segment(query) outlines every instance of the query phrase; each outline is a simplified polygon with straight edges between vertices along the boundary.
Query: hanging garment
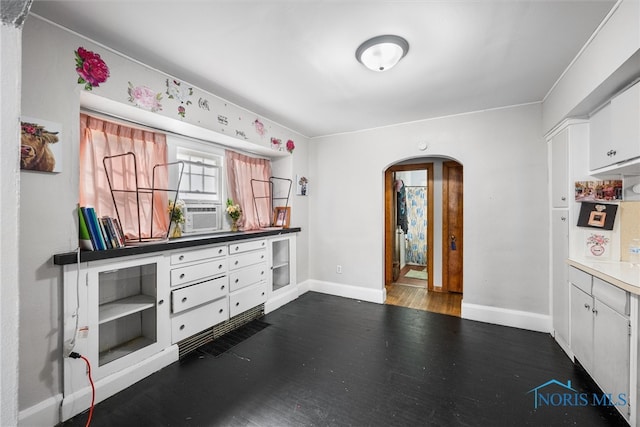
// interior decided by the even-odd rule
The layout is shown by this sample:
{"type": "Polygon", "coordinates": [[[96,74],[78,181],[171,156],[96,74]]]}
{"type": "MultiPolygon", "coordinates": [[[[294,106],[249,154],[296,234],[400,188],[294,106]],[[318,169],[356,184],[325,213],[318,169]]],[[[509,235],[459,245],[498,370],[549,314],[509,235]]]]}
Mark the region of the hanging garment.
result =
{"type": "Polygon", "coordinates": [[[406,194],[406,190],[404,184],[401,179],[396,181],[397,201],[397,225],[402,229],[405,234],[408,232],[408,219],[407,215],[406,194]]]}

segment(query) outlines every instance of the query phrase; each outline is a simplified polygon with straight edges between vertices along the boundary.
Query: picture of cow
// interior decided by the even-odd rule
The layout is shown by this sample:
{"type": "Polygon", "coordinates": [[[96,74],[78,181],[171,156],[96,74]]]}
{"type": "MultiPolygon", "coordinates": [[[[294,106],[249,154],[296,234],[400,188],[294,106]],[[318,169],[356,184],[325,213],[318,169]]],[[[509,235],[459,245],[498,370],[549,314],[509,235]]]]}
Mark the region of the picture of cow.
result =
{"type": "Polygon", "coordinates": [[[40,121],[31,120],[33,121],[21,121],[21,142],[20,157],[21,169],[46,172],[59,172],[60,169],[56,163],[56,158],[55,154],[58,150],[53,145],[59,143],[59,131],[52,130],[57,127],[54,123],[50,127],[40,121]]]}

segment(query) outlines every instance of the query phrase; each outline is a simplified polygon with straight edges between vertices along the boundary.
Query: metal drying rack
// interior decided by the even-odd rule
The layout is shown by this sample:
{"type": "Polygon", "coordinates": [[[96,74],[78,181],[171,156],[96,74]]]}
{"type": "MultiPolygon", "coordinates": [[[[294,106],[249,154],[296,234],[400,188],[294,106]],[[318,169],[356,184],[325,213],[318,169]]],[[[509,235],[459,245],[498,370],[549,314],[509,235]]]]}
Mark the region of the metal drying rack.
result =
{"type": "Polygon", "coordinates": [[[274,224],[273,214],[275,206],[274,205],[274,201],[279,200],[285,200],[284,207],[287,208],[292,186],[292,180],[285,178],[275,177],[271,176],[268,180],[263,180],[251,179],[251,186],[255,212],[260,226],[263,224],[260,218],[257,200],[262,199],[267,199],[269,203],[269,209],[270,215],[268,221],[268,226],[273,226],[274,224]],[[283,196],[279,197],[274,197],[274,186],[276,182],[286,186],[287,182],[289,187],[286,187],[286,197],[283,196]],[[267,184],[268,194],[256,196],[255,187],[255,183],[267,184]]]}

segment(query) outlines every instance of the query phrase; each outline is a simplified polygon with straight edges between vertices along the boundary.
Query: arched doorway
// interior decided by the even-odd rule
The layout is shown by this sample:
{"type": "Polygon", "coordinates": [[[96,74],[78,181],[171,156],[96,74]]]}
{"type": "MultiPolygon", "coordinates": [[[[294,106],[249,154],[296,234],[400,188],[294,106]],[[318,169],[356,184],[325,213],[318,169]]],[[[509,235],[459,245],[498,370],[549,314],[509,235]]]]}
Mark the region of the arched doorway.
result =
{"type": "Polygon", "coordinates": [[[418,158],[391,165],[385,172],[385,284],[387,292],[387,304],[398,305],[459,316],[462,297],[462,257],[464,244],[462,223],[463,195],[463,168],[460,163],[443,158],[418,158]],[[418,226],[417,233],[406,224],[424,223],[422,230],[418,226]],[[415,249],[424,248],[424,252],[416,260],[415,249]],[[402,212],[403,201],[408,204],[406,212],[402,212]],[[420,208],[421,196],[425,202],[424,207],[420,208]],[[407,214],[412,215],[407,219],[402,216],[407,214]],[[421,260],[426,261],[423,267],[421,260]]]}

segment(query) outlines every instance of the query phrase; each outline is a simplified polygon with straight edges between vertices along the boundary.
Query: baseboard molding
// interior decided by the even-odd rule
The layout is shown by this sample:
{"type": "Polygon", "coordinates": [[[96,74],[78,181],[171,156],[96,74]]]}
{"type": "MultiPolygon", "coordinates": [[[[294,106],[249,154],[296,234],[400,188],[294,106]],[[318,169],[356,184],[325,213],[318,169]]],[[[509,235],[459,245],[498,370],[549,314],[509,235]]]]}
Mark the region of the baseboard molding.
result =
{"type": "Polygon", "coordinates": [[[317,292],[354,299],[381,304],[383,304],[386,299],[386,290],[383,286],[379,289],[365,288],[361,287],[317,280],[307,280],[308,290],[317,292]]]}
{"type": "Polygon", "coordinates": [[[265,303],[264,309],[265,315],[276,310],[286,304],[298,298],[301,293],[299,291],[299,285],[293,285],[295,286],[290,286],[285,290],[283,289],[278,295],[274,297],[270,297],[265,303]]]}
{"type": "Polygon", "coordinates": [[[461,317],[465,319],[478,321],[512,327],[534,331],[551,333],[551,319],[549,315],[544,315],[536,313],[501,308],[467,303],[462,300],[462,313],[461,317]]]}
{"type": "Polygon", "coordinates": [[[555,330],[551,333],[557,343],[572,361],[574,360],[574,355],[571,350],[569,345],[563,338],[559,336],[555,330]]]}
{"type": "Polygon", "coordinates": [[[60,423],[60,406],[63,399],[63,394],[59,393],[33,406],[19,412],[18,419],[18,426],[54,426],[60,423]]]}
{"type": "MultiPolygon", "coordinates": [[[[179,357],[177,345],[172,345],[143,361],[95,382],[95,403],[100,402],[170,364],[178,360],[179,357]]],[[[64,396],[60,409],[60,421],[64,421],[82,412],[90,407],[91,399],[91,387],[85,387],[64,396]]]]}

